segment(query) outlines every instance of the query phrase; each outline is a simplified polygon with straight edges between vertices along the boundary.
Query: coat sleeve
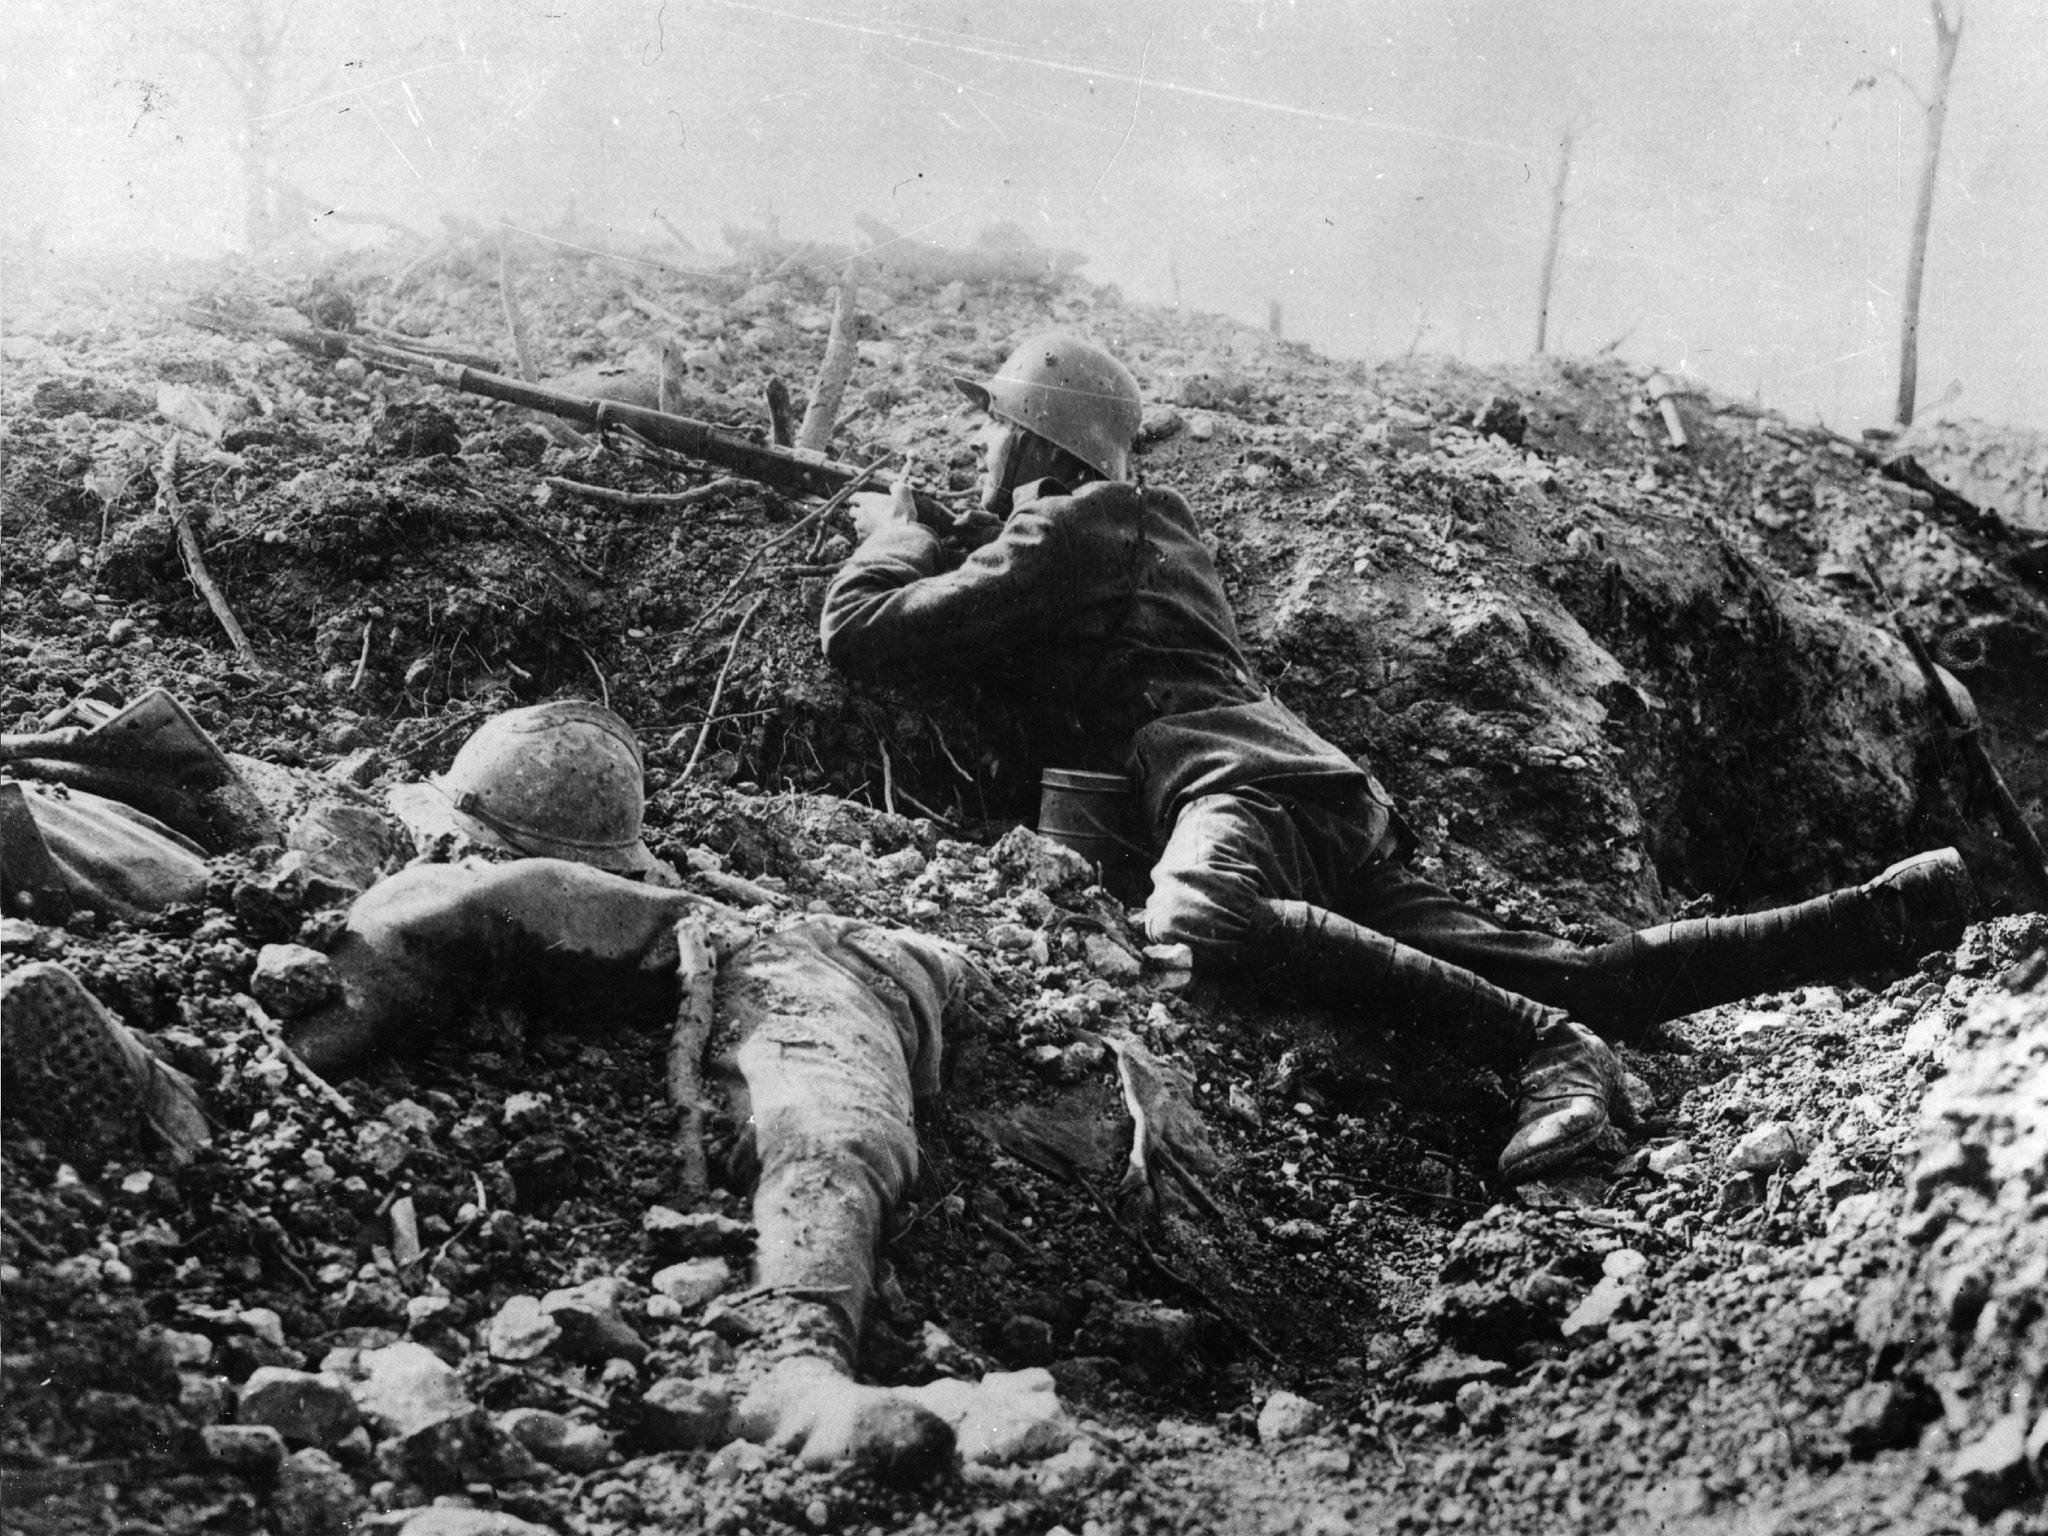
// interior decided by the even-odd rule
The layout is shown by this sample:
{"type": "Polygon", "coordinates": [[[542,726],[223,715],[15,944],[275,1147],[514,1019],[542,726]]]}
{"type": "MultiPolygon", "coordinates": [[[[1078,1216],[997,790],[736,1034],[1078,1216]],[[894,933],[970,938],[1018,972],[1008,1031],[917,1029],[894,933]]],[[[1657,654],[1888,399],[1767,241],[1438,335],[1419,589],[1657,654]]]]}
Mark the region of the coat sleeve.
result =
{"type": "Polygon", "coordinates": [[[936,538],[923,528],[888,529],[862,543],[828,587],[820,622],[820,636],[827,661],[844,670],[885,680],[910,676],[937,662],[969,667],[1011,650],[1040,631],[1064,606],[1067,570],[1062,533],[1054,518],[1028,509],[1013,516],[1000,536],[950,572],[933,574],[939,554],[936,538]]]}

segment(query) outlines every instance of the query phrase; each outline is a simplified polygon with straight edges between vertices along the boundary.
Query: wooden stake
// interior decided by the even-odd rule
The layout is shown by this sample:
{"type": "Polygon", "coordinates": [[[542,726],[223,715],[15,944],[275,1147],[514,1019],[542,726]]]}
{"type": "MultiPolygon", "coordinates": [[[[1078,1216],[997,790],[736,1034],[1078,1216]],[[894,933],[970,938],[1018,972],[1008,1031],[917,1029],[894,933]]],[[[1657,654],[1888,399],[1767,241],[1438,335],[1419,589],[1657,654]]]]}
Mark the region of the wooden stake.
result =
{"type": "Polygon", "coordinates": [[[827,447],[844,391],[856,360],[858,322],[855,285],[850,276],[843,278],[837,290],[833,318],[824,358],[815,381],[803,421],[796,435],[796,447],[821,452],[827,447]]]}
{"type": "Polygon", "coordinates": [[[1573,134],[1567,128],[1562,137],[1558,162],[1551,189],[1551,205],[1548,232],[1539,278],[1538,309],[1534,353],[1540,357],[1546,352],[1548,320],[1561,235],[1561,227],[1565,206],[1564,195],[1573,149],[1573,134]]]}
{"type": "Polygon", "coordinates": [[[1960,12],[1952,24],[1940,0],[1929,0],[1938,46],[1930,96],[1921,101],[1925,114],[1918,192],[1910,235],[1904,293],[1902,297],[1900,356],[1895,421],[1901,426],[1910,425],[1914,419],[1917,390],[1918,334],[1927,242],[1946,115],[1949,85],[1963,26],[1960,12]]]}
{"type": "Polygon", "coordinates": [[[360,1117],[352,1102],[310,1067],[286,1042],[281,1027],[251,995],[238,994],[232,999],[291,1070],[298,1077],[333,1109],[351,1121],[360,1117]]]}
{"type": "Polygon", "coordinates": [[[668,1049],[666,1079],[668,1098],[680,1111],[680,1154],[685,1182],[691,1195],[700,1199],[709,1188],[704,1142],[705,1126],[710,1107],[703,1077],[703,1066],[713,1024],[715,960],[704,915],[692,913],[677,921],[675,932],[678,951],[679,1005],[668,1049]]]}
{"type": "Polygon", "coordinates": [[[226,633],[238,658],[247,669],[260,672],[265,668],[223,594],[208,570],[195,532],[177,497],[175,481],[179,438],[174,430],[166,441],[157,472],[158,504],[174,525],[185,560],[187,574],[226,633]]]}

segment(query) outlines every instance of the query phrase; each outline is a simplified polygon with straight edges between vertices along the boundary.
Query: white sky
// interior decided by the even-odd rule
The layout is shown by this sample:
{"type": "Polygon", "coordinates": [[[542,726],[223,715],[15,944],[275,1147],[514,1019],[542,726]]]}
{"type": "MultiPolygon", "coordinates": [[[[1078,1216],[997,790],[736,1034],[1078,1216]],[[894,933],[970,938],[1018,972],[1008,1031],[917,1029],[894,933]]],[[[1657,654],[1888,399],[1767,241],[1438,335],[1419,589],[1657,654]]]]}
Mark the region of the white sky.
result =
{"type": "MultiPolygon", "coordinates": [[[[287,171],[318,203],[387,212],[433,231],[441,209],[552,227],[572,201],[582,220],[657,239],[656,210],[714,247],[719,224],[777,218],[785,233],[852,242],[856,212],[953,243],[1000,219],[1092,256],[1086,273],[1142,299],[1183,301],[1260,322],[1277,299],[1289,334],[1341,355],[1378,357],[1420,347],[1486,361],[1527,352],[1555,146],[1567,125],[1576,135],[1551,350],[1590,353],[1624,336],[1619,351],[1850,429],[1889,417],[1905,239],[1919,154],[1921,110],[1901,78],[1924,86],[1934,50],[1925,0],[1728,0],[1686,7],[1605,0],[1010,0],[357,0],[299,0],[275,106],[287,171]]],[[[58,248],[231,249],[239,236],[238,101],[190,35],[235,45],[245,0],[6,0],[0,27],[0,218],[58,248]]],[[[1962,413],[2048,427],[2048,7],[2035,0],[1967,0],[1923,315],[1922,402],[1960,382],[1962,413]]]]}

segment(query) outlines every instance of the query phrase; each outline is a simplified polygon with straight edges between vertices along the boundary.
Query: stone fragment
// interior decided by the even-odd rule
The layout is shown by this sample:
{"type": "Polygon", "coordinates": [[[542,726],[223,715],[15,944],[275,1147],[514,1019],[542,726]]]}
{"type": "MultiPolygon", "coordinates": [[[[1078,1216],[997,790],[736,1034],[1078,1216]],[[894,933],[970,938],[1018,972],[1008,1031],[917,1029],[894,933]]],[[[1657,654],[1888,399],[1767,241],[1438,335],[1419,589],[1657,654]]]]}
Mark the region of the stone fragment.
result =
{"type": "Polygon", "coordinates": [[[1169,403],[1156,403],[1144,409],[1137,441],[1148,444],[1169,440],[1183,430],[1184,420],[1179,410],[1169,403]]]}
{"type": "Polygon", "coordinates": [[[1453,1401],[1461,1416],[1475,1435],[1489,1435],[1499,1431],[1505,1419],[1505,1405],[1493,1387],[1484,1381],[1467,1381],[1457,1391],[1453,1401]]]}
{"type": "Polygon", "coordinates": [[[1610,1251],[1602,1258],[1602,1271],[1604,1276],[1625,1283],[1645,1274],[1648,1268],[1648,1260],[1641,1252],[1627,1247],[1610,1251]]]}
{"type": "Polygon", "coordinates": [[[1091,933],[1083,940],[1083,955],[1089,967],[1095,974],[1112,983],[1126,985],[1136,981],[1142,973],[1142,964],[1132,952],[1102,933],[1091,933]]]}
{"type": "Polygon", "coordinates": [[[173,1367],[181,1369],[203,1367],[211,1362],[214,1352],[213,1341],[203,1334],[166,1329],[159,1336],[168,1361],[173,1367]]]}
{"type": "Polygon", "coordinates": [[[518,1092],[508,1096],[501,1110],[500,1123],[505,1131],[514,1136],[541,1134],[552,1127],[552,1096],[545,1093],[529,1092],[518,1092]]]}
{"type": "Polygon", "coordinates": [[[286,1456],[285,1441],[277,1429],[265,1424],[206,1425],[201,1431],[202,1444],[209,1462],[244,1478],[269,1478],[279,1470],[286,1456]]]}
{"type": "Polygon", "coordinates": [[[351,1476],[327,1453],[310,1447],[295,1453],[283,1461],[269,1507],[270,1519],[278,1536],[350,1536],[366,1506],[351,1476]]]}
{"type": "Polygon", "coordinates": [[[1522,404],[1512,396],[1495,394],[1488,397],[1475,412],[1473,422],[1474,430],[1482,435],[1495,436],[1516,447],[1523,443],[1528,427],[1528,420],[1522,404]]]}
{"type": "Polygon", "coordinates": [[[1059,1400],[1052,1375],[1042,1367],[1010,1372],[989,1372],[976,1382],[946,1377],[918,1387],[900,1389],[899,1395],[926,1409],[951,1426],[960,1458],[969,1464],[994,1466],[1041,1458],[1066,1449],[1075,1439],[1075,1429],[1059,1400]]]}
{"type": "Polygon", "coordinates": [[[569,1357],[598,1364],[618,1357],[638,1364],[646,1359],[649,1347],[625,1321],[620,1311],[620,1281],[609,1275],[548,1293],[540,1302],[541,1312],[561,1328],[560,1350],[569,1357]]]}
{"type": "Polygon", "coordinates": [[[353,1386],[354,1400],[362,1415],[384,1434],[403,1436],[475,1410],[462,1388],[457,1373],[424,1345],[406,1341],[363,1352],[357,1362],[364,1377],[353,1386]]]}
{"type": "Polygon", "coordinates": [[[358,1424],[360,1414],[347,1386],[336,1377],[266,1365],[252,1373],[237,1394],[237,1416],[244,1425],[267,1425],[288,1440],[326,1450],[358,1424]]]}
{"type": "Polygon", "coordinates": [[[751,1239],[751,1231],[745,1224],[716,1213],[684,1213],[659,1205],[649,1208],[643,1219],[643,1231],[651,1248],[658,1253],[679,1257],[695,1257],[728,1252],[744,1247],[751,1239]]]}
{"type": "Polygon", "coordinates": [[[1261,1444],[1270,1446],[1302,1437],[1314,1432],[1323,1423],[1326,1416],[1322,1406],[1293,1392],[1279,1390],[1270,1394],[1260,1408],[1256,1421],[1256,1430],[1261,1444]]]}
{"type": "MultiPolygon", "coordinates": [[[[1916,1443],[1923,1424],[1931,1415],[1927,1407],[1900,1380],[1895,1379],[1868,1383],[1852,1391],[1844,1402],[1837,1421],[1837,1430],[1855,1457],[1866,1458],[1886,1449],[1903,1449],[1916,1443]]],[[[1938,1413],[1938,1402],[1931,1406],[1938,1413]]]]}
{"type": "Polygon", "coordinates": [[[731,1264],[723,1257],[713,1255],[679,1262],[655,1272],[650,1283],[654,1291],[678,1304],[684,1310],[694,1310],[730,1288],[735,1280],[731,1264]]]}
{"type": "Polygon", "coordinates": [[[1077,893],[1095,882],[1095,867],[1079,853],[1024,826],[1014,827],[991,848],[990,857],[995,869],[1011,883],[1044,892],[1050,896],[1077,893]]]}
{"type": "Polygon", "coordinates": [[[395,1536],[555,1536],[551,1528],[530,1522],[501,1510],[438,1504],[418,1511],[397,1528],[395,1536]]]}
{"type": "Polygon", "coordinates": [[[1567,1342],[1587,1341],[1604,1337],[1612,1323],[1639,1315],[1642,1305],[1641,1294],[1633,1284],[1610,1275],[1603,1275],[1590,1292],[1562,1319],[1561,1332],[1567,1342]]]}
{"type": "Polygon", "coordinates": [[[1471,1382],[1494,1384],[1507,1380],[1512,1372],[1505,1363],[1446,1349],[1439,1351],[1421,1364],[1408,1378],[1407,1386],[1414,1395],[1425,1401],[1443,1401],[1452,1399],[1462,1387],[1471,1382]]]}
{"type": "Polygon", "coordinates": [[[2025,1491],[2027,1479],[2027,1421],[2022,1414],[2010,1413],[1998,1418],[1979,1439],[1962,1449],[1949,1464],[1946,1475],[1967,1510],[1980,1519],[1988,1519],[2013,1504],[2025,1491]]]}
{"type": "Polygon", "coordinates": [[[513,1409],[497,1416],[497,1427],[543,1462],[569,1472],[586,1473],[604,1465],[612,1449],[612,1436],[596,1425],[581,1423],[544,1409],[526,1407],[513,1409]]]}
{"type": "Polygon", "coordinates": [[[654,1450],[687,1450],[723,1444],[728,1437],[727,1426],[732,1404],[728,1387],[722,1378],[668,1377],[657,1383],[642,1398],[641,1437],[654,1450]]]}
{"type": "Polygon", "coordinates": [[[1739,1140],[1729,1157],[1730,1166],[1743,1172],[1765,1175],[1796,1166],[1803,1158],[1792,1128],[1782,1122],[1770,1121],[1756,1126],[1739,1140]]]}
{"type": "Polygon", "coordinates": [[[1129,1301],[1115,1303],[1109,1322],[1108,1341],[1110,1352],[1126,1363],[1154,1371],[1174,1369],[1185,1354],[1193,1338],[1194,1320],[1190,1313],[1149,1302],[1129,1301]]]}
{"type": "Polygon", "coordinates": [[[543,1311],[539,1299],[528,1295],[517,1295],[508,1299],[491,1321],[486,1334],[486,1348],[493,1358],[515,1362],[533,1359],[545,1351],[562,1336],[562,1325],[543,1311]]]}
{"type": "Polygon", "coordinates": [[[264,1008],[281,1019],[294,1019],[311,1012],[340,993],[339,979],[329,958],[321,952],[296,943],[271,943],[261,947],[250,983],[250,991],[264,1008]]]}
{"type": "Polygon", "coordinates": [[[733,1481],[765,1470],[769,1463],[766,1451],[752,1442],[742,1439],[736,1439],[728,1443],[712,1456],[704,1471],[704,1481],[714,1484],[733,1481]]]}
{"type": "Polygon", "coordinates": [[[1681,1141],[1650,1149],[1645,1163],[1649,1171],[1660,1176],[1668,1177],[1675,1171],[1691,1164],[1694,1159],[1694,1150],[1689,1142],[1681,1141]]]}

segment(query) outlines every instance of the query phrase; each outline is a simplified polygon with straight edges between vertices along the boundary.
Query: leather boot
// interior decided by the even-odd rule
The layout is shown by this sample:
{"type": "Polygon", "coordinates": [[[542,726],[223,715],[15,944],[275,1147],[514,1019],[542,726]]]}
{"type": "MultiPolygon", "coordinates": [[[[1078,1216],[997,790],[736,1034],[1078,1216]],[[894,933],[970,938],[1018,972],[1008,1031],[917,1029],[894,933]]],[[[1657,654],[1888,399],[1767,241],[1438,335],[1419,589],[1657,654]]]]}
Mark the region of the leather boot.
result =
{"type": "Polygon", "coordinates": [[[1271,923],[1254,942],[1253,966],[1311,1001],[1420,1028],[1465,1057],[1518,1077],[1516,1132],[1500,1161],[1501,1174],[1511,1183],[1523,1181],[1571,1160],[1597,1143],[1613,1123],[1635,1124],[1630,1087],[1647,1099],[1647,1090],[1631,1082],[1613,1051],[1589,1030],[1552,1009],[1310,903],[1268,902],[1271,923]]]}
{"type": "Polygon", "coordinates": [[[1588,1029],[1560,1015],[1541,1030],[1538,1047],[1528,1060],[1518,1083],[1515,1133],[1498,1159],[1504,1181],[1516,1185],[1563,1165],[1594,1145],[1613,1123],[1631,1129],[1636,1121],[1629,1077],[1613,1050],[1588,1029]]]}
{"type": "Polygon", "coordinates": [[[1900,861],[1866,883],[1793,905],[1740,916],[1697,919],[1642,930],[1594,950],[1584,983],[1556,999],[1612,1035],[1729,1002],[1801,983],[1834,980],[1857,971],[1904,967],[1931,951],[1959,944],[1973,905],[1971,881],[1956,849],[1943,847],[1900,861]]]}

